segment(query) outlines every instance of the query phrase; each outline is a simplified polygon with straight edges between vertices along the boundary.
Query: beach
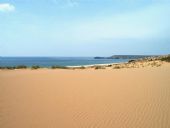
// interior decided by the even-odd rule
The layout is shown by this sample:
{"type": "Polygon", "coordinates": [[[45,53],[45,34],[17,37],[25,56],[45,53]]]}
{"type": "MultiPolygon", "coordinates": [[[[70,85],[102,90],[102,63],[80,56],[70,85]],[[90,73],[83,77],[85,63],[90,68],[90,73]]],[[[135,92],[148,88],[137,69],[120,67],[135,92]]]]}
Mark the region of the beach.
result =
{"type": "Polygon", "coordinates": [[[126,64],[119,65],[120,68],[107,67],[104,69],[95,70],[94,68],[80,69],[40,69],[34,70],[28,69],[0,70],[0,128],[170,128],[170,63],[161,63],[161,65],[153,63],[157,66],[150,65],[148,66],[139,63],[138,65],[131,64],[131,67],[125,66],[126,64]]]}
{"type": "Polygon", "coordinates": [[[170,0],[71,0],[0,0],[0,128],[170,128],[170,17],[170,0]]]}

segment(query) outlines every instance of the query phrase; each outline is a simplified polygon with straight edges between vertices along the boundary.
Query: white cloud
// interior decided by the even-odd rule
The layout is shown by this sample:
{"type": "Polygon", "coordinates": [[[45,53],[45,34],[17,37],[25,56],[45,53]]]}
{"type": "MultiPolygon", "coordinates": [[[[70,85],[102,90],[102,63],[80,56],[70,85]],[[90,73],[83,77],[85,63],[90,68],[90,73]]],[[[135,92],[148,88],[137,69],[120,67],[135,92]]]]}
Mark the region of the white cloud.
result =
{"type": "Polygon", "coordinates": [[[15,10],[15,8],[12,4],[6,3],[0,3],[0,12],[10,12],[15,10]]]}

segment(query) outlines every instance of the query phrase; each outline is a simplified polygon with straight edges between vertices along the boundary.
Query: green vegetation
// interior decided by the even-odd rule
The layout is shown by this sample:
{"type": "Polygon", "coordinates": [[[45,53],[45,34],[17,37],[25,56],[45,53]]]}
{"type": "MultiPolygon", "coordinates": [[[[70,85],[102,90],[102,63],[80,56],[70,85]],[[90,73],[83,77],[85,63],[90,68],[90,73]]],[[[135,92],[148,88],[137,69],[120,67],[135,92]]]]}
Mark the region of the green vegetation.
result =
{"type": "Polygon", "coordinates": [[[16,69],[26,69],[28,67],[23,65],[19,65],[17,66],[12,66],[0,67],[0,69],[7,69],[11,70],[16,69]]]}
{"type": "Polygon", "coordinates": [[[112,67],[111,63],[109,66],[108,64],[108,67],[112,67]]]}
{"type": "Polygon", "coordinates": [[[130,60],[127,62],[131,63],[136,61],[135,60],[130,60]]]}
{"type": "Polygon", "coordinates": [[[85,69],[85,67],[83,66],[81,66],[80,69],[85,69]]]}
{"type": "Polygon", "coordinates": [[[16,67],[12,67],[9,66],[5,67],[0,67],[0,69],[7,69],[11,70],[16,69],[16,67]]]}
{"type": "Polygon", "coordinates": [[[96,71],[98,69],[105,69],[105,67],[103,66],[95,66],[96,71]]]}
{"type": "Polygon", "coordinates": [[[118,65],[114,66],[114,69],[118,69],[122,68],[118,65]]]}
{"type": "Polygon", "coordinates": [[[32,69],[39,69],[40,67],[41,66],[35,65],[30,68],[32,69]]]}
{"type": "Polygon", "coordinates": [[[26,69],[28,67],[24,65],[19,65],[14,68],[19,69],[26,69]]]}
{"type": "Polygon", "coordinates": [[[159,60],[163,61],[170,62],[170,55],[169,55],[165,57],[163,57],[159,60]]]}
{"type": "Polygon", "coordinates": [[[68,69],[68,67],[62,66],[52,66],[51,69],[68,69]]]}

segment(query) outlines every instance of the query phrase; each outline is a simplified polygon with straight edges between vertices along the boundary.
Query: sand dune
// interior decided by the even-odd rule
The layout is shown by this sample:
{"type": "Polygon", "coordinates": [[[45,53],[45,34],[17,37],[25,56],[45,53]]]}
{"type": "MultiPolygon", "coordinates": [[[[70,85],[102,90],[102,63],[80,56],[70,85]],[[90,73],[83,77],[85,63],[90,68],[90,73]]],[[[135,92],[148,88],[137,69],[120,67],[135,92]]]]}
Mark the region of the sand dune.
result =
{"type": "Polygon", "coordinates": [[[165,64],[160,67],[153,67],[133,69],[101,70],[88,69],[82,70],[66,70],[58,69],[54,70],[46,69],[32,70],[28,69],[24,70],[12,70],[14,71],[4,70],[0,70],[0,128],[170,128],[170,64],[165,64]]]}

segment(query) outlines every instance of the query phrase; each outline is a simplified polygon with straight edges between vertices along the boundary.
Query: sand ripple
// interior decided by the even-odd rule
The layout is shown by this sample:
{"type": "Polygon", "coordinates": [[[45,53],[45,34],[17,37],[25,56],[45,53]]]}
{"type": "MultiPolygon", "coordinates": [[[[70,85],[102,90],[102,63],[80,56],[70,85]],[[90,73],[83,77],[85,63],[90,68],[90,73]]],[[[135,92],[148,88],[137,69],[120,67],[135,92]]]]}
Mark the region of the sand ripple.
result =
{"type": "Polygon", "coordinates": [[[41,70],[33,71],[29,70],[5,71],[0,72],[0,127],[3,128],[170,128],[170,66],[163,66],[157,68],[135,69],[107,70],[52,70],[41,70]]]}

